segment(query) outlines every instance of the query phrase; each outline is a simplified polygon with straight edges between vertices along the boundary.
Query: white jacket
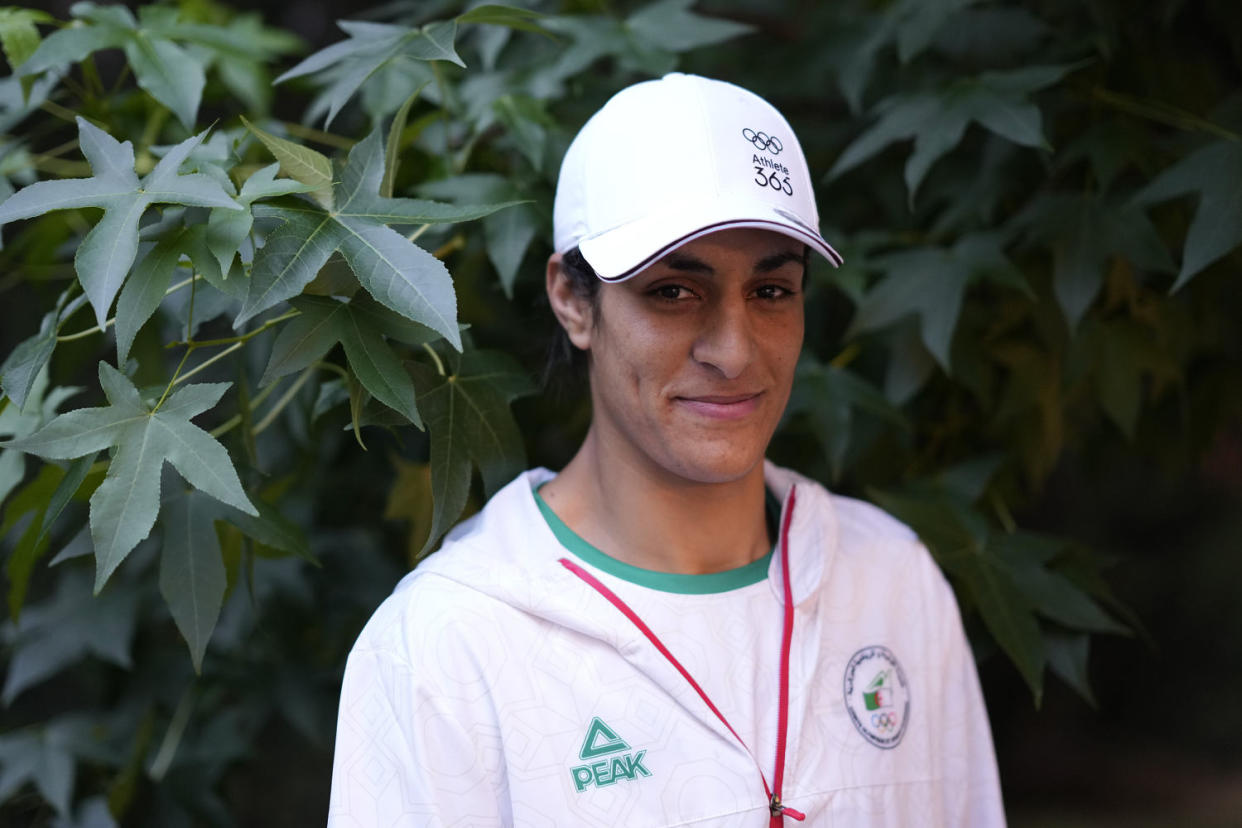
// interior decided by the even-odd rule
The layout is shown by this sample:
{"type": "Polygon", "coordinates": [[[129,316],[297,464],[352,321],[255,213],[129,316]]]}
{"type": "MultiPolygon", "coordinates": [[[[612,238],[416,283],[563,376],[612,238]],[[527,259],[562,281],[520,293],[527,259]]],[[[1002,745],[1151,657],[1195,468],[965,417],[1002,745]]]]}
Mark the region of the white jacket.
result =
{"type": "MultiPolygon", "coordinates": [[[[554,475],[538,468],[518,477],[448,538],[441,549],[405,577],[364,628],[348,660],[340,705],[329,820],[331,828],[387,826],[764,826],[771,816],[763,779],[773,777],[783,596],[779,552],[772,555],[767,578],[725,591],[683,595],[635,583],[566,551],[539,510],[532,491],[554,475]],[[618,609],[558,561],[574,560],[629,605],[691,674],[738,734],[732,735],[678,671],[618,609]]],[[[767,486],[785,501],[795,482],[798,495],[789,530],[789,557],[794,613],[783,803],[806,814],[806,826],[1000,826],[1005,823],[985,707],[952,592],[927,552],[908,529],[870,504],[832,495],[813,482],[768,463],[767,486]]]]}

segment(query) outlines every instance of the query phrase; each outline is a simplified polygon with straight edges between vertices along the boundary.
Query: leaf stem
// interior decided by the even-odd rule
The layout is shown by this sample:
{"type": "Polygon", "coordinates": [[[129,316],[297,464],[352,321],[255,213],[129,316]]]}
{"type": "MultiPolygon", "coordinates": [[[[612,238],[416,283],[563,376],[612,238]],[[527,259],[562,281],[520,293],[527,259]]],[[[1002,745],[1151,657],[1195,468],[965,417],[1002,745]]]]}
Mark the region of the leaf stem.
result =
{"type": "Polygon", "coordinates": [[[89,93],[89,97],[92,101],[104,94],[104,89],[95,60],[93,53],[80,62],[80,67],[83,77],[86,82],[89,93]]]}
{"type": "Polygon", "coordinates": [[[990,494],[990,500],[999,520],[1006,532],[1012,534],[1017,530],[1017,525],[1007,505],[1001,496],[994,489],[990,494]]]}
{"type": "Polygon", "coordinates": [[[829,362],[830,366],[837,369],[843,369],[856,358],[861,352],[861,347],[856,341],[846,347],[829,362]]]}
{"type": "Polygon", "coordinates": [[[52,158],[34,157],[32,161],[32,166],[39,171],[53,174],[65,178],[81,177],[85,173],[89,173],[89,166],[84,162],[70,161],[59,158],[52,158]]]}
{"type": "Polygon", "coordinates": [[[349,149],[353,147],[355,142],[345,137],[293,122],[282,122],[282,126],[293,136],[314,141],[318,143],[343,149],[349,149]]]}
{"type": "Polygon", "coordinates": [[[169,287],[165,292],[166,296],[171,294],[196,281],[202,278],[201,274],[196,273],[190,277],[169,287]]]}
{"type": "Polygon", "coordinates": [[[444,365],[441,359],[432,346],[428,343],[424,342],[422,346],[431,356],[434,362],[440,376],[445,376],[446,373],[444,365]]]}
{"type": "Polygon", "coordinates": [[[1178,107],[1156,100],[1148,100],[1096,87],[1091,90],[1092,96],[1109,106],[1132,115],[1187,131],[1200,130],[1228,140],[1242,140],[1242,135],[1178,107]]]}
{"type": "Polygon", "coordinates": [[[196,340],[190,339],[169,343],[164,347],[169,348],[180,346],[204,347],[239,344],[246,342],[268,329],[287,320],[300,315],[300,311],[293,309],[283,314],[266,321],[261,326],[250,332],[237,336],[206,340],[196,340]]]}
{"type": "MultiPolygon", "coordinates": [[[[94,100],[96,96],[91,93],[86,87],[80,83],[69,74],[65,74],[61,79],[61,83],[74,95],[84,102],[89,102],[94,100]]],[[[86,61],[84,60],[81,65],[86,67],[86,61]]]]}
{"type": "Polygon", "coordinates": [[[424,224],[418,227],[407,236],[407,240],[412,242],[417,240],[422,235],[431,227],[431,224],[424,224]]]}
{"type": "Polygon", "coordinates": [[[245,343],[243,341],[239,341],[222,351],[209,358],[194,368],[174,379],[172,383],[173,385],[181,383],[228,355],[243,347],[245,343]]]}
{"type": "Polygon", "coordinates": [[[314,363],[314,366],[321,369],[331,371],[337,373],[343,380],[348,381],[349,379],[349,373],[339,366],[330,362],[321,361],[314,363]]]}
{"type": "MultiPolygon", "coordinates": [[[[116,316],[106,320],[103,329],[97,325],[85,330],[56,337],[58,342],[80,339],[92,334],[101,332],[116,322],[116,316]]],[[[201,278],[199,274],[195,275],[169,287],[164,294],[166,296],[170,295],[201,278]]],[[[60,324],[64,323],[72,314],[72,312],[60,320],[60,324]]],[[[74,312],[81,307],[87,306],[82,304],[74,312]]],[[[186,343],[173,343],[177,344],[188,344],[186,343]]]]}
{"type": "Polygon", "coordinates": [[[102,332],[115,323],[117,318],[113,317],[106,320],[103,327],[97,325],[88,329],[70,334],[57,336],[56,339],[59,342],[72,341],[84,338],[93,334],[102,332]]]}
{"type": "Polygon", "coordinates": [[[58,117],[71,123],[75,123],[77,113],[50,100],[46,100],[39,105],[41,109],[56,117],[58,117]]]}
{"type": "Polygon", "coordinates": [[[122,66],[112,87],[108,94],[109,98],[114,97],[119,91],[123,83],[129,78],[130,66],[127,60],[122,66]]]}
{"type": "Polygon", "coordinates": [[[457,250],[462,249],[465,245],[465,240],[464,235],[458,233],[433,252],[433,256],[438,259],[443,259],[457,250]]]}
{"type": "Polygon", "coordinates": [[[177,382],[177,378],[189,357],[194,350],[194,346],[190,345],[186,349],[185,353],[174,372],[172,378],[166,387],[163,393],[151,411],[152,414],[156,413],[165,401],[173,386],[177,382]]]}
{"type": "Polygon", "coordinates": [[[158,782],[163,778],[170,766],[189,723],[194,701],[194,687],[192,683],[181,696],[148,774],[151,779],[158,782]]]}
{"type": "Polygon", "coordinates": [[[79,143],[78,139],[74,138],[63,143],[44,152],[36,154],[32,158],[32,162],[37,162],[42,160],[55,158],[78,147],[79,143]]]}
{"type": "Polygon", "coordinates": [[[149,148],[156,143],[162,128],[167,119],[169,112],[166,108],[160,107],[151,112],[144,127],[140,142],[141,152],[146,163],[151,164],[149,148]]]}
{"type": "MultiPolygon", "coordinates": [[[[196,293],[196,282],[192,282],[187,314],[186,319],[186,335],[185,339],[187,343],[193,342],[193,322],[196,293]]],[[[191,343],[190,347],[191,351],[195,347],[191,343]]]]}
{"type": "MultiPolygon", "coordinates": [[[[225,421],[214,429],[209,432],[212,437],[219,437],[241,424],[243,418],[241,414],[237,414],[225,421]]],[[[252,409],[261,404],[279,387],[279,382],[273,382],[264,389],[249,402],[252,409]]]]}
{"type": "Polygon", "coordinates": [[[252,433],[256,436],[273,423],[282,410],[292,401],[298,392],[314,373],[314,365],[305,369],[302,373],[255,426],[252,433]]]}

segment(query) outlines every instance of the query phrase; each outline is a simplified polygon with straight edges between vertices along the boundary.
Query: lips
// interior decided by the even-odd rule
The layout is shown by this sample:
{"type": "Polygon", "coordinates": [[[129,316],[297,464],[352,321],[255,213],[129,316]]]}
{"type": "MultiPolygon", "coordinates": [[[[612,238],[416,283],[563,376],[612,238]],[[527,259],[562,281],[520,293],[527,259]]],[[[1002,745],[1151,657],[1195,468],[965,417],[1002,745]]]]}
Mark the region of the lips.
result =
{"type": "Polygon", "coordinates": [[[676,404],[688,411],[711,419],[730,420],[743,418],[753,413],[758,407],[763,392],[741,394],[721,395],[679,396],[674,398],[676,404]]]}

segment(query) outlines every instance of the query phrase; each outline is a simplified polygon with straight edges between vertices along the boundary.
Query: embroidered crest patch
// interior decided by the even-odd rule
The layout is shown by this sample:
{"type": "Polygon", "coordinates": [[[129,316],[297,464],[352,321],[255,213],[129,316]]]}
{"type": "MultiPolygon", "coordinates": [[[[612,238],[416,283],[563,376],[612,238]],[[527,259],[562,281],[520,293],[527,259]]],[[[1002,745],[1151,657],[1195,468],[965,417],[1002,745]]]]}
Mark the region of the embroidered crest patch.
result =
{"type": "Polygon", "coordinates": [[[905,673],[894,654],[885,647],[877,645],[861,648],[850,659],[844,672],[844,698],[847,711],[858,732],[872,744],[883,749],[892,749],[902,740],[908,720],[910,705],[910,695],[905,673]]]}

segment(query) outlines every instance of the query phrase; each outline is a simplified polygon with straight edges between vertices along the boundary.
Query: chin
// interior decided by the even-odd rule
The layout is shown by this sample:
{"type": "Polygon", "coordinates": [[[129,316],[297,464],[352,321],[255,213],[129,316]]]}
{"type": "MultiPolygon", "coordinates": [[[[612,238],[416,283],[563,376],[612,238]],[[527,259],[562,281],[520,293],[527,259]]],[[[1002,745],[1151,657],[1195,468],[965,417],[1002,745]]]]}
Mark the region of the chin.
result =
{"type": "Polygon", "coordinates": [[[675,452],[675,457],[665,465],[671,472],[687,480],[703,484],[718,484],[731,483],[744,478],[753,472],[756,467],[762,465],[764,455],[763,451],[739,451],[737,445],[723,447],[722,451],[701,450],[707,447],[700,446],[700,450],[692,453],[675,452]]]}

